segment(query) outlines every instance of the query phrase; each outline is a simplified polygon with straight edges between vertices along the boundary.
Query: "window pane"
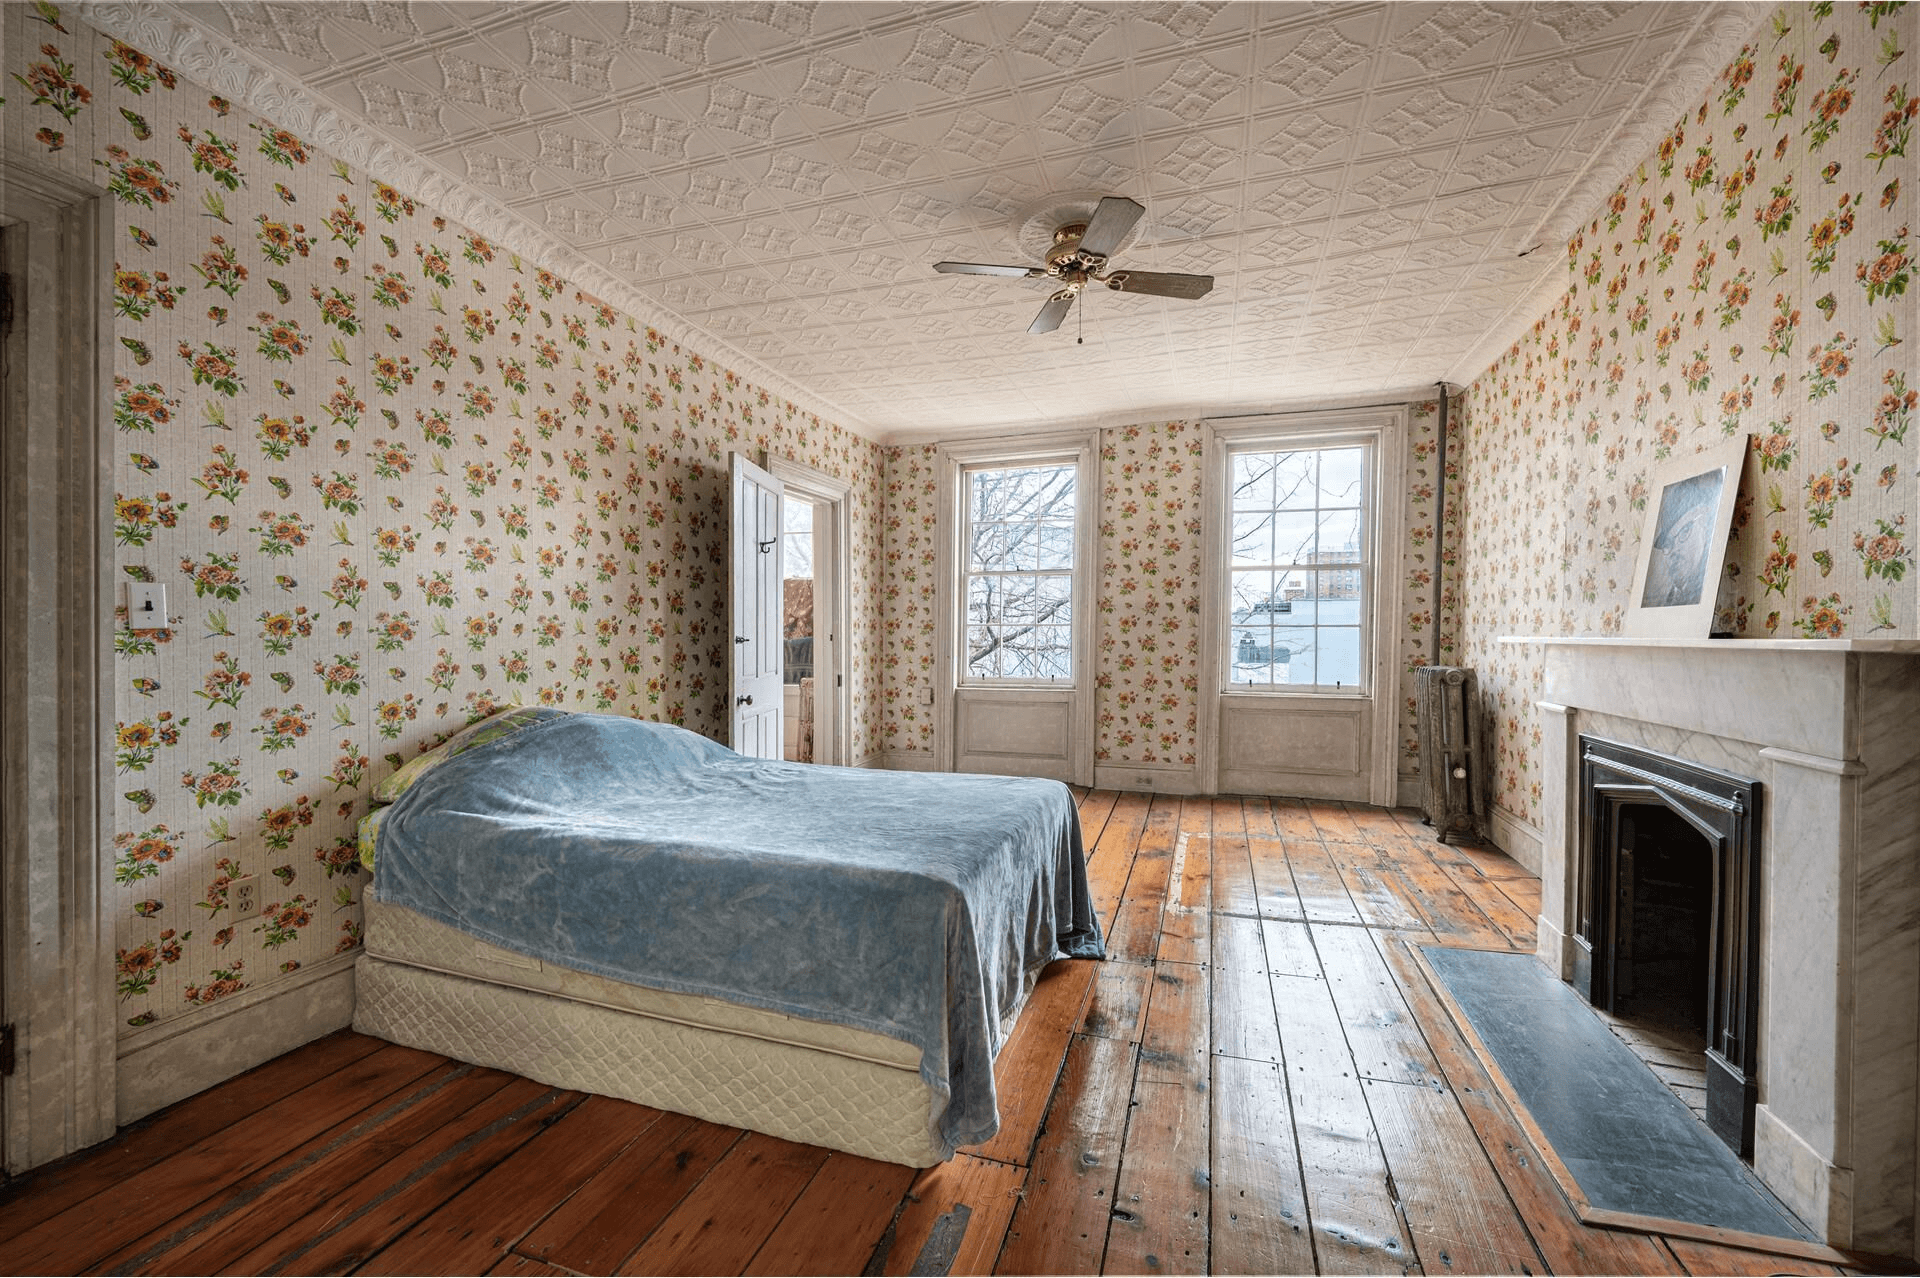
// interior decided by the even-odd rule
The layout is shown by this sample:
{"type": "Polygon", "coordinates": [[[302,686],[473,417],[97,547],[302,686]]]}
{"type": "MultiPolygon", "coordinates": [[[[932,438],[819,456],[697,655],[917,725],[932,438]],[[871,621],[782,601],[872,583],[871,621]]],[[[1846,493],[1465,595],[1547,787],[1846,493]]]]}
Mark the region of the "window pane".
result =
{"type": "Polygon", "coordinates": [[[1071,674],[1070,632],[1065,626],[1044,626],[1036,629],[1033,650],[1035,677],[1054,679],[1068,678],[1071,674]]]}
{"type": "Polygon", "coordinates": [[[1275,546],[1273,564],[1307,564],[1315,562],[1317,517],[1312,510],[1280,512],[1273,516],[1275,527],[1275,546]]]}
{"type": "Polygon", "coordinates": [[[1310,509],[1315,505],[1316,491],[1314,483],[1317,453],[1309,451],[1274,453],[1275,507],[1283,509],[1310,509]]]}
{"type": "Polygon", "coordinates": [[[1072,585],[1071,578],[1062,576],[1044,576],[1035,579],[1036,621],[1063,627],[1071,622],[1071,601],[1072,585]]]}
{"type": "Polygon", "coordinates": [[[1073,565],[1074,548],[1074,529],[1071,523],[1048,522],[1037,529],[1038,546],[1034,566],[1041,569],[1065,570],[1070,571],[1073,565]]]}
{"type": "Polygon", "coordinates": [[[1237,571],[1231,574],[1230,622],[1236,626],[1246,624],[1265,625],[1266,606],[1274,592],[1274,574],[1266,571],[1237,571]]]}
{"type": "Polygon", "coordinates": [[[1229,508],[1235,510],[1266,510],[1272,507],[1272,455],[1263,453],[1233,453],[1230,458],[1231,486],[1229,508]]]}
{"type": "Polygon", "coordinates": [[[1277,682],[1292,684],[1311,684],[1315,682],[1315,630],[1304,626],[1276,627],[1274,638],[1274,659],[1278,673],[1277,682]]]}
{"type": "Polygon", "coordinates": [[[1273,515],[1267,511],[1236,512],[1232,515],[1233,531],[1232,560],[1235,565],[1267,565],[1272,563],[1272,533],[1273,515]]]}
{"type": "Polygon", "coordinates": [[[1037,585],[1038,579],[1027,575],[1016,575],[999,578],[1002,589],[1002,613],[998,619],[1009,625],[1031,625],[1040,621],[1037,585]]]}
{"type": "Polygon", "coordinates": [[[969,625],[983,625],[998,619],[1002,605],[1000,600],[1001,588],[999,578],[972,576],[968,578],[967,619],[969,625]]]}
{"type": "Polygon", "coordinates": [[[990,677],[997,673],[997,645],[990,627],[982,625],[969,625],[967,635],[968,652],[967,669],[969,675],[977,677],[990,677]]]}
{"type": "Polygon", "coordinates": [[[1317,683],[1328,686],[1337,684],[1348,689],[1360,687],[1360,631],[1358,627],[1329,626],[1318,630],[1318,650],[1317,683]]]}
{"type": "Polygon", "coordinates": [[[1358,563],[1361,555],[1361,512],[1356,509],[1321,513],[1319,521],[1318,563],[1358,563]]]}
{"type": "Polygon", "coordinates": [[[1364,475],[1365,457],[1364,450],[1359,448],[1324,449],[1320,454],[1319,503],[1322,507],[1359,507],[1364,496],[1364,475]]]}

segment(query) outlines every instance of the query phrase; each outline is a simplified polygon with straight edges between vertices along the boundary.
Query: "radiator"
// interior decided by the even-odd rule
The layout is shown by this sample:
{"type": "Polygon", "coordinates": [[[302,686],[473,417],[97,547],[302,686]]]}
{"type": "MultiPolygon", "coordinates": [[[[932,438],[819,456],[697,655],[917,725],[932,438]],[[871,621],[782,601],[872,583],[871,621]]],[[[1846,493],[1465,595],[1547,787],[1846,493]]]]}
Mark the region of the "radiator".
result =
{"type": "Polygon", "coordinates": [[[1416,671],[1416,715],[1421,767],[1421,805],[1425,819],[1442,843],[1455,834],[1485,840],[1488,803],[1488,745],[1479,712],[1476,676],[1470,668],[1428,666],[1416,671]]]}

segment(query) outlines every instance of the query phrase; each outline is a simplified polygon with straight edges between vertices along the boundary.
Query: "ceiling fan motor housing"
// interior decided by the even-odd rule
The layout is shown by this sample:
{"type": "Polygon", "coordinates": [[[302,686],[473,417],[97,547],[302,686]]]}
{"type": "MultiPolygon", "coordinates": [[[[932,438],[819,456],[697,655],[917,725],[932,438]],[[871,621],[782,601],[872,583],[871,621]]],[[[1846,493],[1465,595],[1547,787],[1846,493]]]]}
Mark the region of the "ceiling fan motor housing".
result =
{"type": "Polygon", "coordinates": [[[1097,278],[1097,273],[1107,260],[1102,256],[1081,252],[1080,245],[1087,228],[1086,223],[1071,223],[1059,227],[1054,234],[1054,244],[1046,253],[1047,273],[1072,286],[1083,286],[1091,278],[1097,278]]]}

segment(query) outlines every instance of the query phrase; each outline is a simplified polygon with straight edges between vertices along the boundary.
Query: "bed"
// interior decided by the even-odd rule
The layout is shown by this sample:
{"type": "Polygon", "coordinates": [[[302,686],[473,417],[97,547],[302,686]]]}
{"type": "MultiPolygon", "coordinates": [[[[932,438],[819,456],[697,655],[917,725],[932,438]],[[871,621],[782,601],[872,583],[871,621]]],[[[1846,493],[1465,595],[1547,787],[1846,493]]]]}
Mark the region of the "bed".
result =
{"type": "Polygon", "coordinates": [[[361,829],[361,855],[376,872],[365,898],[365,952],[358,962],[355,1028],[374,1036],[538,1079],[909,1166],[929,1166],[998,1130],[992,1063],[1039,969],[1059,957],[1101,957],[1075,806],[1064,785],[1032,779],[881,772],[747,759],[682,728],[620,717],[521,707],[480,723],[388,777],[361,829]]]}

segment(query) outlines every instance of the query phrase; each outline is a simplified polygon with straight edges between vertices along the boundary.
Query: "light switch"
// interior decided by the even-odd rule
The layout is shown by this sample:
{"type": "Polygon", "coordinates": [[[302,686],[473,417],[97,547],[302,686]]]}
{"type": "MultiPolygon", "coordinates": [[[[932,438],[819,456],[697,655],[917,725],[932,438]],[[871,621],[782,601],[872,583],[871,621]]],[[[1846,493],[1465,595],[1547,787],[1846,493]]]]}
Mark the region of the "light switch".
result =
{"type": "Polygon", "coordinates": [[[935,691],[933,687],[928,686],[922,689],[921,698],[924,705],[930,706],[935,704],[935,691]]]}
{"type": "Polygon", "coordinates": [[[128,628],[139,630],[164,628],[168,626],[164,585],[153,583],[130,582],[128,586],[128,628]]]}

